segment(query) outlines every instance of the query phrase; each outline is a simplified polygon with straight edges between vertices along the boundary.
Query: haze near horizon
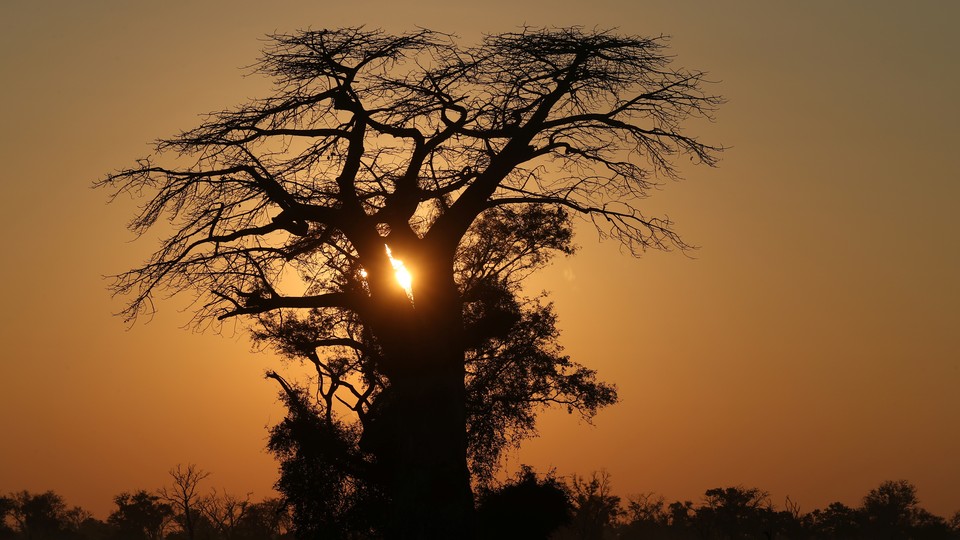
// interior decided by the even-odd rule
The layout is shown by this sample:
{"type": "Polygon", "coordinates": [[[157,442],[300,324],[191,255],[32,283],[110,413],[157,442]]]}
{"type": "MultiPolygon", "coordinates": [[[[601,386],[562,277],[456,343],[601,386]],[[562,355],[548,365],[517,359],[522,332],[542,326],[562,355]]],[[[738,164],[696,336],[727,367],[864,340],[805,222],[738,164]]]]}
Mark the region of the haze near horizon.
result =
{"type": "Polygon", "coordinates": [[[700,248],[690,256],[652,251],[636,261],[582,227],[577,238],[582,251],[532,278],[528,291],[552,290],[568,354],[618,385],[621,401],[586,427],[562,412],[543,414],[539,439],[529,441],[508,461],[508,471],[523,462],[564,475],[608,469],[619,493],[655,491],[669,499],[695,499],[712,486],[743,485],[769,490],[778,505],[788,495],[806,510],[837,500],[851,504],[883,480],[904,478],[916,484],[925,509],[946,517],[960,508],[960,437],[955,428],[960,402],[960,351],[956,331],[960,318],[960,257],[954,208],[960,197],[953,147],[958,139],[960,76],[953,67],[958,51],[952,28],[960,7],[933,2],[906,6],[880,1],[868,9],[822,2],[776,7],[756,2],[723,7],[599,1],[590,4],[486,2],[482,8],[427,2],[410,11],[389,3],[321,8],[303,1],[269,12],[250,2],[163,7],[121,3],[16,3],[4,7],[1,64],[11,76],[0,92],[8,116],[2,147],[7,189],[0,218],[10,237],[0,276],[9,289],[0,328],[6,348],[0,363],[0,402],[9,413],[0,458],[0,490],[55,491],[104,518],[116,493],[162,485],[171,466],[190,461],[212,472],[211,485],[260,498],[270,493],[277,466],[265,451],[266,427],[283,418],[275,387],[262,373],[281,364],[274,355],[252,351],[241,329],[225,336],[184,332],[183,300],[162,302],[155,320],[126,330],[100,276],[128,269],[155,247],[151,238],[133,242],[123,227],[136,202],[107,205],[89,183],[147,153],[152,140],[196,125],[199,115],[269,93],[268,80],[241,75],[258,56],[267,33],[362,24],[399,33],[419,26],[458,33],[464,42],[521,25],[617,27],[621,33],[670,36],[676,65],[706,70],[727,100],[716,121],[688,128],[705,141],[728,146],[718,169],[683,167],[683,182],[666,184],[648,200],[650,214],[668,213],[685,239],[700,248]]]}

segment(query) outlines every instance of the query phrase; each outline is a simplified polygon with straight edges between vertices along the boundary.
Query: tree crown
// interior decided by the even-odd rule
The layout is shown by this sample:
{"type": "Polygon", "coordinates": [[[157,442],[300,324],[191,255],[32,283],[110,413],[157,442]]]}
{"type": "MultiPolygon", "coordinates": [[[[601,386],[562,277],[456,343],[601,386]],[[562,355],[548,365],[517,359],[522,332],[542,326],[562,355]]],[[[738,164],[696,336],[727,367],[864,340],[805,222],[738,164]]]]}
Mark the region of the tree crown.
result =
{"type": "MultiPolygon", "coordinates": [[[[459,46],[451,35],[425,30],[399,35],[359,28],[276,35],[255,68],[275,81],[275,95],[212,114],[198,127],[158,142],[156,155],[106,177],[98,184],[148,197],[129,228],[141,235],[164,217],[173,223],[173,232],[147,264],[117,276],[113,289],[131,300],[123,315],[130,319],[153,310],[153,298],[158,289],[199,292],[198,319],[225,318],[288,308],[333,306],[359,312],[370,309],[370,298],[397,296],[384,244],[413,268],[438,260],[450,268],[460,244],[483,213],[505,207],[550,206],[593,221],[601,235],[614,238],[635,254],[649,248],[686,247],[667,218],[645,216],[638,205],[659,178],[677,176],[672,160],[682,154],[712,166],[720,149],[681,132],[684,119],[710,115],[722,99],[704,92],[704,73],[671,67],[663,38],[641,38],[581,29],[530,29],[488,36],[477,46],[459,46]],[[364,291],[342,290],[361,268],[366,274],[364,291]]],[[[423,279],[414,284],[414,297],[430,284],[423,279]]]]}

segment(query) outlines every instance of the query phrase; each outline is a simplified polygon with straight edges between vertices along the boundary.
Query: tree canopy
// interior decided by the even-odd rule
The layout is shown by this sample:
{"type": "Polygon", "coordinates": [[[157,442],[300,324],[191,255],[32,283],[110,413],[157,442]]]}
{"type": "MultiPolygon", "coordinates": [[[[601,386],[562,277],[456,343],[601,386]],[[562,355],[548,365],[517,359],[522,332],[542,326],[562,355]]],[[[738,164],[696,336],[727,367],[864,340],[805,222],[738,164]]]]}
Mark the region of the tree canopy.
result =
{"type": "Polygon", "coordinates": [[[277,35],[256,68],[276,81],[275,95],[211,115],[202,125],[156,144],[159,156],[175,158],[170,165],[149,157],[102,180],[103,186],[148,197],[129,228],[141,234],[165,217],[173,221],[174,231],[148,263],[118,276],[114,289],[132,299],[124,313],[131,318],[153,309],[153,298],[159,288],[203,293],[198,316],[223,318],[269,312],[283,308],[334,307],[364,312],[383,290],[395,291],[384,243],[409,265],[419,267],[414,245],[437,245],[426,255],[445,256],[449,267],[464,235],[482,212],[496,207],[542,205],[566,209],[593,219],[600,231],[621,241],[634,254],[648,247],[686,246],[665,218],[644,216],[638,205],[659,176],[676,176],[671,159],[679,153],[713,165],[717,149],[680,132],[681,122],[691,116],[709,116],[721,99],[702,90],[704,73],[670,68],[663,38],[626,37],[578,29],[534,30],[492,35],[475,47],[458,47],[450,35],[424,30],[398,36],[356,28],[277,35]],[[281,278],[289,271],[301,275],[310,287],[309,294],[284,294],[281,278]],[[369,290],[343,290],[364,269],[369,290]]]}

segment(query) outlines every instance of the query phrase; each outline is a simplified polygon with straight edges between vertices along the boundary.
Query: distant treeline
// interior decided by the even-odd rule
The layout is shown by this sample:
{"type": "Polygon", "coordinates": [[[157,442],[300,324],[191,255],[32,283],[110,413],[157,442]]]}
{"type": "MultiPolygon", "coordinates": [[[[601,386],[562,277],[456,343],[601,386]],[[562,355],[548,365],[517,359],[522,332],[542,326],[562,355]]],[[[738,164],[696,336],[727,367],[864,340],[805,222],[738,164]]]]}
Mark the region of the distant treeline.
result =
{"type": "MultiPolygon", "coordinates": [[[[887,481],[867,493],[858,507],[850,507],[838,502],[804,514],[788,497],[782,509],[773,505],[766,491],[738,486],[707,490],[699,503],[688,501],[665,502],[664,498],[650,492],[624,499],[612,494],[610,477],[606,472],[564,480],[551,473],[541,476],[525,466],[515,478],[499,485],[477,488],[477,537],[483,539],[623,540],[644,539],[708,540],[761,539],[960,539],[960,510],[948,520],[920,508],[915,486],[906,481],[887,481]]],[[[171,470],[172,484],[155,491],[139,490],[121,493],[114,497],[115,509],[104,522],[80,507],[69,507],[56,492],[34,493],[20,490],[0,497],[0,539],[63,540],[271,540],[307,538],[365,538],[342,530],[312,530],[307,534],[297,534],[295,512],[309,511],[309,504],[293,505],[275,497],[256,502],[221,491],[200,491],[200,484],[209,474],[191,465],[171,470]]]]}
{"type": "MultiPolygon", "coordinates": [[[[819,539],[921,540],[960,539],[960,510],[947,520],[920,507],[915,486],[907,481],[886,481],[866,494],[857,508],[837,502],[804,514],[797,503],[787,498],[782,509],[774,505],[766,491],[740,486],[708,489],[698,503],[687,501],[666,502],[663,497],[650,492],[630,497],[625,501],[611,493],[610,478],[607,473],[595,473],[589,478],[575,477],[563,486],[570,498],[570,519],[549,537],[555,540],[590,539],[715,540],[756,539],[810,540],[819,539]]],[[[498,490],[501,494],[513,486],[551,483],[549,475],[538,481],[528,472],[521,472],[517,479],[498,490]]]]}

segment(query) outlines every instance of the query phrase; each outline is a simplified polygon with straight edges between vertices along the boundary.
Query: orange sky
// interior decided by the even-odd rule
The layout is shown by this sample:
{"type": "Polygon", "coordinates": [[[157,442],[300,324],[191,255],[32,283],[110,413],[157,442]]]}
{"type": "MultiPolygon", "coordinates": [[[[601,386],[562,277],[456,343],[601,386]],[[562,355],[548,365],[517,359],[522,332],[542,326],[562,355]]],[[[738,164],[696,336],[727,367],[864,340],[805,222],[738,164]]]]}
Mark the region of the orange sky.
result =
{"type": "Polygon", "coordinates": [[[53,489],[104,518],[119,491],[159,487],[175,464],[192,462],[214,473],[208,484],[260,498],[270,495],[276,466],[264,450],[266,427],[282,418],[274,386],[261,378],[265,368],[283,367],[269,354],[252,352],[242,332],[227,337],[183,331],[182,301],[166,302],[153,322],[126,330],[100,276],[134,266],[153,248],[149,239],[132,244],[123,226],[132,213],[132,202],[105,206],[105,193],[89,189],[90,182],[148,152],[147,142],[197,123],[198,115],[266,93],[267,85],[237,69],[255,60],[266,32],[363,24],[400,32],[418,26],[459,33],[465,40],[525,24],[618,27],[623,33],[671,35],[678,64],[708,70],[728,100],[715,123],[690,128],[705,141],[730,146],[718,169],[684,168],[686,181],[666,185],[648,201],[650,211],[669,213],[688,242],[701,246],[695,257],[653,252],[635,261],[584,229],[578,238],[583,250],[530,280],[530,290],[553,290],[568,353],[619,386],[622,403],[602,413],[591,428],[562,413],[544,415],[540,439],[529,441],[508,466],[527,463],[565,475],[607,468],[621,495],[650,491],[696,502],[707,488],[740,484],[768,489],[779,506],[788,494],[805,512],[838,500],[852,505],[884,479],[914,481],[924,507],[945,517],[960,509],[960,343],[960,245],[956,211],[960,198],[955,145],[960,141],[960,46],[955,36],[960,4],[943,2],[853,4],[821,1],[802,4],[582,1],[487,1],[466,7],[440,2],[282,2],[272,11],[259,2],[13,2],[0,6],[3,195],[0,199],[0,229],[5,230],[0,280],[5,289],[0,320],[0,406],[4,412],[0,456],[0,491],[53,489]]]}

